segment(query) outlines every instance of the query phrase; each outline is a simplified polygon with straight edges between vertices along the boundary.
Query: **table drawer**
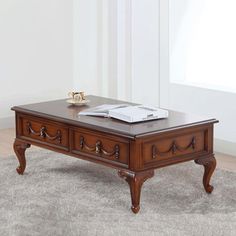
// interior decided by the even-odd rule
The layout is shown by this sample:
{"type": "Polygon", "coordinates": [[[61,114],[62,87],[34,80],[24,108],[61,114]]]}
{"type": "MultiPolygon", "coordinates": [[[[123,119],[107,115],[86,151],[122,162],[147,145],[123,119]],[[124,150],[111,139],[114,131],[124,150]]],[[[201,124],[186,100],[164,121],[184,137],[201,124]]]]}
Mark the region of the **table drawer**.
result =
{"type": "Polygon", "coordinates": [[[144,165],[148,165],[157,163],[162,161],[175,159],[180,157],[205,151],[205,145],[204,141],[206,136],[206,131],[202,130],[199,130],[194,132],[181,134],[178,135],[166,136],[163,138],[157,138],[143,143],[143,151],[144,165]]]}
{"type": "Polygon", "coordinates": [[[68,143],[69,131],[67,127],[65,125],[53,122],[47,121],[42,120],[44,119],[38,119],[31,117],[24,117],[24,116],[20,118],[22,130],[20,135],[33,140],[36,141],[47,143],[49,145],[51,145],[59,147],[59,148],[68,150],[68,143]]]}
{"type": "Polygon", "coordinates": [[[125,164],[127,166],[128,166],[129,154],[129,142],[126,140],[121,138],[103,134],[101,133],[91,131],[91,132],[87,131],[83,129],[78,129],[73,131],[72,136],[73,143],[72,146],[72,152],[90,155],[92,155],[100,159],[101,160],[108,161],[125,164]]]}

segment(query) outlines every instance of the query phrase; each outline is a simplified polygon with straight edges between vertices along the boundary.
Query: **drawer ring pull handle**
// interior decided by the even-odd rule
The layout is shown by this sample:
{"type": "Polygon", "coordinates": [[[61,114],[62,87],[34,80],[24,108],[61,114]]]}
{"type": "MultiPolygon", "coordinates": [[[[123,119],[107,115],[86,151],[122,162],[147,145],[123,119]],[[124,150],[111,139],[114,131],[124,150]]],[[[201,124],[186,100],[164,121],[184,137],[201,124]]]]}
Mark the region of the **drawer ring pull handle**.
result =
{"type": "Polygon", "coordinates": [[[173,141],[173,142],[167,151],[162,152],[158,150],[158,149],[155,144],[154,146],[153,144],[152,149],[152,158],[154,159],[158,157],[156,156],[161,156],[168,153],[172,152],[172,154],[175,154],[177,150],[178,151],[182,152],[188,150],[190,148],[192,148],[194,151],[196,144],[196,139],[194,136],[191,141],[186,147],[182,147],[177,144],[176,141],[173,141]]]}
{"type": "Polygon", "coordinates": [[[104,155],[109,157],[111,156],[115,156],[116,159],[119,159],[120,152],[120,148],[118,144],[116,144],[113,151],[111,152],[106,151],[103,147],[102,144],[102,142],[98,140],[95,145],[96,146],[92,146],[92,147],[87,144],[86,144],[85,140],[83,136],[81,136],[80,139],[80,147],[82,149],[80,150],[85,149],[91,152],[95,152],[97,154],[104,154],[104,155]]]}
{"type": "Polygon", "coordinates": [[[42,137],[42,138],[46,139],[46,138],[53,141],[56,140],[61,144],[62,139],[62,135],[60,130],[57,130],[57,132],[55,136],[51,136],[47,133],[47,129],[46,126],[42,126],[39,132],[35,131],[32,127],[31,123],[29,122],[27,122],[27,130],[28,134],[32,134],[36,136],[42,137]]]}

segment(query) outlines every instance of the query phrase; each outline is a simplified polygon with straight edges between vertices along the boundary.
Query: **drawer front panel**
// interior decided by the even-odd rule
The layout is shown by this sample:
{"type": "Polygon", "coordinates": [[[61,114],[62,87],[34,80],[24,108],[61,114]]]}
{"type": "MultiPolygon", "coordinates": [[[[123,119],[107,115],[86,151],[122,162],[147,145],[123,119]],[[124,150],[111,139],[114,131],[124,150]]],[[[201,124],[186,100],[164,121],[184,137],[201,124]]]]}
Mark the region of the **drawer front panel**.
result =
{"type": "Polygon", "coordinates": [[[22,117],[21,120],[22,124],[22,128],[21,135],[25,137],[27,137],[36,141],[39,141],[44,142],[48,144],[52,144],[57,146],[60,148],[67,149],[68,151],[68,142],[69,132],[67,127],[62,124],[62,125],[51,122],[36,119],[29,117],[22,117]]]}
{"type": "Polygon", "coordinates": [[[93,132],[86,132],[86,131],[82,129],[80,130],[73,131],[73,143],[72,152],[78,152],[78,151],[82,153],[96,155],[94,156],[99,157],[104,160],[104,159],[108,161],[109,160],[114,162],[121,163],[128,165],[129,155],[129,144],[127,141],[120,138],[115,138],[97,133],[93,132]]]}
{"type": "Polygon", "coordinates": [[[201,131],[197,131],[193,133],[186,134],[182,134],[178,136],[171,136],[163,138],[148,141],[143,143],[143,151],[144,165],[146,164],[150,164],[166,160],[170,160],[176,158],[186,155],[191,154],[202,152],[204,152],[205,148],[204,139],[205,141],[205,132],[206,131],[202,130],[201,131]]]}

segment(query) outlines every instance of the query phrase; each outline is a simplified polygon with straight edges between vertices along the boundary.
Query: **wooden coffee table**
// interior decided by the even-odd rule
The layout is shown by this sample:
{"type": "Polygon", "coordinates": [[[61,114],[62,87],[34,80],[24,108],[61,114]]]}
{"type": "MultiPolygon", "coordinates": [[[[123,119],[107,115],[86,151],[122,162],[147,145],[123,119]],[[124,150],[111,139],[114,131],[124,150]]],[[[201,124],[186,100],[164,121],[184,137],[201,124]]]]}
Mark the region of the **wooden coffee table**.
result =
{"type": "Polygon", "coordinates": [[[198,164],[203,165],[205,170],[203,178],[203,185],[207,193],[211,193],[213,189],[209,182],[216,166],[216,161],[213,152],[213,124],[219,122],[215,119],[208,119],[172,111],[169,112],[169,118],[165,119],[132,124],[125,123],[114,119],[97,117],[83,116],[78,116],[78,112],[89,107],[105,104],[115,104],[123,102],[95,96],[86,96],[90,101],[89,106],[71,106],[64,100],[60,100],[13,107],[16,117],[16,138],[14,144],[14,149],[19,162],[19,166],[16,171],[22,175],[26,169],[25,151],[31,144],[35,145],[71,156],[90,161],[117,169],[119,176],[127,181],[130,187],[132,206],[131,208],[134,213],[138,213],[140,206],[141,185],[149,178],[153,177],[155,169],[166,166],[193,160],[198,164]]]}

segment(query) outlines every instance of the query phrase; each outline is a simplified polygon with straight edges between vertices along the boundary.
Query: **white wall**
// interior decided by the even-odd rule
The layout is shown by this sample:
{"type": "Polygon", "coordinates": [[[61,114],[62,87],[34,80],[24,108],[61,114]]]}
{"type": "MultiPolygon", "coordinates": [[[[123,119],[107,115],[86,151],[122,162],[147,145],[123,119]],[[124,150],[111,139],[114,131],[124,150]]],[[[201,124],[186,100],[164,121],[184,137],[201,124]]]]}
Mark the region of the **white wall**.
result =
{"type": "Polygon", "coordinates": [[[159,38],[159,1],[155,0],[133,0],[131,12],[132,12],[132,34],[131,38],[132,56],[132,100],[139,103],[147,103],[155,105],[159,105],[159,38]]]}
{"type": "Polygon", "coordinates": [[[10,110],[10,106],[65,97],[70,89],[83,90],[88,94],[107,96],[142,103],[159,104],[159,0],[46,0],[25,1],[12,0],[10,1],[0,1],[0,78],[1,82],[0,93],[0,106],[2,110],[0,114],[0,128],[13,125],[13,114],[10,110]]]}
{"type": "Polygon", "coordinates": [[[0,1],[0,105],[1,109],[0,116],[0,128],[3,127],[11,126],[13,119],[11,118],[14,114],[10,109],[11,106],[21,104],[59,98],[64,97],[73,86],[73,0],[21,0],[12,0],[10,1],[0,1]]]}
{"type": "Polygon", "coordinates": [[[97,23],[98,15],[98,0],[74,0],[74,8],[73,12],[74,16],[74,70],[74,86],[77,90],[81,91],[85,91],[89,94],[97,94],[98,96],[100,90],[98,76],[98,56],[97,58],[98,50],[98,21],[97,23]]]}
{"type": "Polygon", "coordinates": [[[221,122],[215,125],[215,150],[220,152],[224,152],[236,156],[236,129],[235,122],[236,112],[236,108],[233,104],[236,99],[236,94],[225,92],[207,89],[185,85],[170,83],[169,100],[169,107],[172,109],[195,114],[206,115],[217,119],[221,122]]]}
{"type": "Polygon", "coordinates": [[[74,8],[74,23],[75,31],[74,38],[76,50],[74,57],[74,67],[75,87],[79,90],[83,90],[89,93],[112,97],[142,103],[159,104],[159,0],[86,0],[88,1],[78,0],[74,8]]]}
{"type": "MultiPolygon", "coordinates": [[[[203,88],[190,85],[177,83],[171,83],[171,79],[169,75],[170,60],[169,43],[163,43],[161,58],[162,67],[161,86],[161,95],[160,102],[161,106],[170,108],[171,109],[201,115],[206,115],[217,119],[221,122],[215,125],[215,150],[221,152],[236,156],[236,128],[235,124],[236,110],[234,103],[236,99],[236,94],[234,93],[218,91],[213,89],[203,88]]],[[[169,29],[168,14],[168,5],[166,0],[161,0],[162,2],[166,1],[161,10],[162,14],[160,19],[162,23],[161,25],[160,38],[161,42],[169,42],[169,35],[173,32],[166,32],[166,29],[169,29]]],[[[174,72],[171,76],[177,76],[174,72]]],[[[215,68],[216,72],[217,68],[215,68]]]]}

